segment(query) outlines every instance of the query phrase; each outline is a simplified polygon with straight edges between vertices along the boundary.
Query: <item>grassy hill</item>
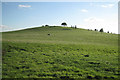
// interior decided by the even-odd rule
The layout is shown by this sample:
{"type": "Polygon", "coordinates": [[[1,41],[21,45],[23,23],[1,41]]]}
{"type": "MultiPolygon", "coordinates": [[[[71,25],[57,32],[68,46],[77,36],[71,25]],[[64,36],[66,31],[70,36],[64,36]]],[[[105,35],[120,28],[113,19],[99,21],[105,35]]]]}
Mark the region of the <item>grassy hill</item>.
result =
{"type": "Polygon", "coordinates": [[[61,78],[59,79],[69,78],[80,79],[78,78],[87,79],[117,79],[119,74],[118,71],[118,36],[117,34],[103,33],[95,31],[89,31],[85,29],[76,29],[68,27],[52,26],[47,26],[45,27],[39,27],[22,30],[2,33],[2,37],[3,65],[3,78],[61,78]]]}

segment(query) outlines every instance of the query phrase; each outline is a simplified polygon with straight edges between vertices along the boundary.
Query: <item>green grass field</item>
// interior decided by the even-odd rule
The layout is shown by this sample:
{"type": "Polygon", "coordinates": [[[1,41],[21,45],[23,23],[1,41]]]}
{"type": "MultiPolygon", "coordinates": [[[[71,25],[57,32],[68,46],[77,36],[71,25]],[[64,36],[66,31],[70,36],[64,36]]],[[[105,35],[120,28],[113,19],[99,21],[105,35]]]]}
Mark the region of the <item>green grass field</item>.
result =
{"type": "Polygon", "coordinates": [[[52,78],[69,79],[67,78],[82,79],[109,79],[107,80],[114,79],[118,79],[119,73],[117,72],[120,72],[118,69],[118,36],[117,34],[103,33],[95,31],[90,31],[83,29],[75,29],[68,27],[53,26],[49,26],[47,27],[39,27],[23,30],[10,32],[6,32],[2,33],[2,55],[3,62],[2,67],[3,65],[2,72],[3,78],[52,78]]]}

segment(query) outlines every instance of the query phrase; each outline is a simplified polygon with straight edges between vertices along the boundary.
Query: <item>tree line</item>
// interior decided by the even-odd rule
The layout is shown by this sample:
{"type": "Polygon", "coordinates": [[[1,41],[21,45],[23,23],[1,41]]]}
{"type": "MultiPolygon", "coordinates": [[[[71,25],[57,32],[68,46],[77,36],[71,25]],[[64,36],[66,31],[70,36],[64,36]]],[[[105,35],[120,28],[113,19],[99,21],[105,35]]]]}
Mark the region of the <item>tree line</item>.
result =
{"type": "MultiPolygon", "coordinates": [[[[68,23],[64,22],[60,25],[65,26],[67,26],[67,24],[68,23]]],[[[74,26],[71,25],[71,28],[73,28],[77,29],[77,26],[76,25],[74,26]]],[[[103,28],[100,29],[99,32],[104,32],[103,28]]],[[[98,30],[99,29],[95,29],[95,31],[98,31],[98,30]]],[[[109,33],[109,32],[110,31],[106,32],[109,33]]],[[[89,29],[88,28],[88,30],[89,30],[89,29]]]]}
{"type": "MultiPolygon", "coordinates": [[[[68,23],[65,22],[61,23],[61,26],[67,26],[67,24],[68,23]]],[[[77,29],[77,26],[76,25],[74,26],[71,25],[71,28],[73,28],[77,29]]],[[[104,32],[103,28],[102,27],[99,31],[99,32],[104,32]]],[[[94,31],[98,31],[98,30],[99,29],[95,29],[94,31]]],[[[89,28],[88,31],[91,31],[89,28]]],[[[46,25],[44,26],[48,26],[50,25],[46,25]]],[[[109,33],[109,31],[106,32],[109,33]]]]}

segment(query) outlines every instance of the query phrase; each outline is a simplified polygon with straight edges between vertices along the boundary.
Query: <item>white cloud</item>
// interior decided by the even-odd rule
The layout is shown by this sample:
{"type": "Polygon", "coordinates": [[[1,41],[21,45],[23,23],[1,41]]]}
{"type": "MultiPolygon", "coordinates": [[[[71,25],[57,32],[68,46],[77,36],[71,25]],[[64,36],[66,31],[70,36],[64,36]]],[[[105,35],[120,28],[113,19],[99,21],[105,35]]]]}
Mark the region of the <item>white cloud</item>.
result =
{"type": "Polygon", "coordinates": [[[90,6],[94,6],[94,5],[91,1],[90,6]]]}
{"type": "Polygon", "coordinates": [[[4,28],[8,26],[2,25],[0,25],[0,28],[4,28]]]}
{"type": "Polygon", "coordinates": [[[88,10],[84,9],[82,9],[81,12],[88,12],[88,10]]]}
{"type": "Polygon", "coordinates": [[[101,5],[101,7],[106,8],[109,6],[103,5],[101,5]]]}
{"type": "Polygon", "coordinates": [[[0,32],[10,31],[14,29],[13,28],[5,25],[0,25],[0,32]]]}
{"type": "Polygon", "coordinates": [[[100,5],[101,7],[106,8],[111,8],[115,5],[113,4],[108,4],[106,5],[100,5]]]}
{"type": "Polygon", "coordinates": [[[115,3],[111,4],[113,3],[109,4],[100,4],[102,5],[98,4],[90,3],[89,5],[93,7],[98,7],[107,8],[111,8],[115,6],[117,4],[119,3],[115,3]]]}
{"type": "Polygon", "coordinates": [[[20,28],[14,27],[15,28],[5,25],[0,25],[0,32],[1,32],[14,31],[19,30],[23,30],[24,29],[37,27],[41,26],[42,25],[38,25],[29,27],[18,27],[20,28]]]}
{"type": "Polygon", "coordinates": [[[25,8],[30,8],[32,6],[30,5],[18,5],[18,7],[25,8]]]}
{"type": "Polygon", "coordinates": [[[0,25],[0,29],[9,29],[12,28],[5,25],[0,25]]]}
{"type": "Polygon", "coordinates": [[[83,20],[86,22],[103,22],[105,20],[103,19],[102,19],[94,17],[90,17],[86,19],[83,20]]]}
{"type": "Polygon", "coordinates": [[[106,18],[92,17],[91,17],[84,19],[84,22],[78,25],[82,27],[80,28],[90,29],[94,29],[92,30],[96,29],[100,30],[102,27],[106,33],[108,31],[114,33],[118,33],[118,16],[116,15],[114,16],[113,16],[106,18]]]}

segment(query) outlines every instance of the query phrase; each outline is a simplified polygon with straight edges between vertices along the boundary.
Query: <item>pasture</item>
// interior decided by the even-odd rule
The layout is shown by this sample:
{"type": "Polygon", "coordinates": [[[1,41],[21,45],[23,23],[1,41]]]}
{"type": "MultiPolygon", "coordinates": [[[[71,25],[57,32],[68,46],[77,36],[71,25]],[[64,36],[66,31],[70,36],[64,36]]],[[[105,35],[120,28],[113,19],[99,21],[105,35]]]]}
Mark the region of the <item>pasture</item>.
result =
{"type": "Polygon", "coordinates": [[[57,79],[55,78],[64,79],[93,79],[118,79],[119,73],[120,72],[118,68],[118,36],[117,34],[103,33],[95,31],[89,31],[85,29],[81,29],[81,28],[76,29],[68,27],[52,26],[47,26],[45,27],[39,27],[22,30],[9,32],[3,32],[2,35],[2,61],[3,59],[2,66],[2,77],[5,78],[50,78],[57,79]]]}

